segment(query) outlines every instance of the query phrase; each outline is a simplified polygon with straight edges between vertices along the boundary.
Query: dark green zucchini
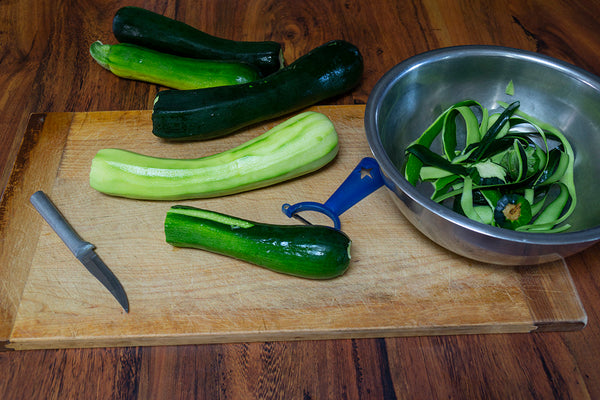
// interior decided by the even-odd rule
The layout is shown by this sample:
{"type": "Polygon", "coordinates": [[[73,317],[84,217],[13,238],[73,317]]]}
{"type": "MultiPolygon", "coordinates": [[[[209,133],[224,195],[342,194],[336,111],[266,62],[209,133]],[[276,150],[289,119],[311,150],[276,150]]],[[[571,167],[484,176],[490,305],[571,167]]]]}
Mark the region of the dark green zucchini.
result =
{"type": "Polygon", "coordinates": [[[345,233],[330,227],[315,225],[279,225],[258,223],[215,212],[188,206],[173,206],[167,213],[164,225],[166,242],[174,246],[196,248],[228,256],[261,266],[278,272],[310,279],[329,279],[342,275],[349,267],[351,241],[345,233]]]}
{"type": "Polygon", "coordinates": [[[280,69],[284,63],[281,44],[271,41],[237,41],[216,37],[195,28],[185,23],[178,21],[139,7],[128,6],[119,9],[113,18],[113,32],[117,40],[121,42],[134,44],[159,51],[186,57],[221,60],[231,60],[242,61],[257,66],[263,77],[280,69]]]}
{"type": "Polygon", "coordinates": [[[363,60],[358,48],[347,42],[338,40],[329,42],[314,49],[286,67],[273,74],[259,80],[239,85],[183,91],[166,90],[158,93],[154,103],[152,118],[153,124],[153,133],[158,137],[170,139],[208,139],[226,135],[249,125],[284,115],[348,91],[360,82],[363,70],[363,60]]]}

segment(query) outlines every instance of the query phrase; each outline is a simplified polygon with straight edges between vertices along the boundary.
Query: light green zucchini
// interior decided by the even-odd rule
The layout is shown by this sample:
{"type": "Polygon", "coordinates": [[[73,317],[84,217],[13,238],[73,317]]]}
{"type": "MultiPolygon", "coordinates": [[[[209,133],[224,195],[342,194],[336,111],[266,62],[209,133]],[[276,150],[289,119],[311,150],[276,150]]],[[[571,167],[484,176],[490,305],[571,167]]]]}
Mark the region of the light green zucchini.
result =
{"type": "Polygon", "coordinates": [[[109,195],[148,200],[176,200],[222,196],[263,187],[284,181],[317,170],[331,161],[338,153],[338,136],[332,121],[322,113],[307,111],[290,118],[261,135],[234,148],[213,155],[192,159],[177,159],[152,157],[121,149],[101,149],[93,159],[90,172],[90,184],[92,188],[109,195]]]}
{"type": "Polygon", "coordinates": [[[160,52],[135,45],[124,43],[110,45],[95,41],[90,47],[90,54],[99,64],[119,77],[157,84],[175,89],[197,89],[240,84],[250,82],[259,78],[259,72],[255,66],[245,63],[232,61],[206,60],[182,57],[160,52]]]}

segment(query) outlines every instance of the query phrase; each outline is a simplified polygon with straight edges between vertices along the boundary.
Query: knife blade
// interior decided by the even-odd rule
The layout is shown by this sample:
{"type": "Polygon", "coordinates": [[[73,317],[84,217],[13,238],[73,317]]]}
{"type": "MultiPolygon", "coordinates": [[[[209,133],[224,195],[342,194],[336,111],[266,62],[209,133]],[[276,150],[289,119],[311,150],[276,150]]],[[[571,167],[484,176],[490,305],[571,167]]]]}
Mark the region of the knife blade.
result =
{"type": "Polygon", "coordinates": [[[129,304],[127,295],[119,280],[97,254],[93,244],[82,239],[46,194],[42,191],[37,191],[30,197],[30,201],[34,207],[46,221],[66,245],[74,255],[95,278],[103,284],[115,298],[127,313],[129,312],[129,304]]]}

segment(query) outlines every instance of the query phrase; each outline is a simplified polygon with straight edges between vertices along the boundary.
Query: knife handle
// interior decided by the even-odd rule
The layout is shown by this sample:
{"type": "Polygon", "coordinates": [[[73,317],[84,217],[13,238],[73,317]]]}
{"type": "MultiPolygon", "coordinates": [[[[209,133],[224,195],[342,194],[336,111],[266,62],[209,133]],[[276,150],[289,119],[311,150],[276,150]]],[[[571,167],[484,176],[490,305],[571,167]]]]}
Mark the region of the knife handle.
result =
{"type": "Polygon", "coordinates": [[[30,197],[30,201],[34,207],[63,241],[71,251],[78,259],[84,254],[94,247],[94,245],[84,240],[80,237],[53,203],[43,191],[37,191],[30,197]]]}

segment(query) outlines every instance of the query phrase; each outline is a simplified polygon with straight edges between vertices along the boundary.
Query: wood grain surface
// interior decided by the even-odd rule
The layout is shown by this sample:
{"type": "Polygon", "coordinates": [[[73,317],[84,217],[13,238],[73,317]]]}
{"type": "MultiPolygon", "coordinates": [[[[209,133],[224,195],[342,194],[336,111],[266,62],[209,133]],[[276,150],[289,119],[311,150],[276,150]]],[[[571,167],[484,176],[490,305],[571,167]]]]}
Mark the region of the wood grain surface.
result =
{"type": "Polygon", "coordinates": [[[476,262],[455,255],[426,239],[402,216],[384,187],[342,214],[343,230],[353,240],[350,270],[341,278],[325,281],[298,279],[262,269],[237,260],[192,249],[177,249],[164,242],[163,226],[166,210],[174,204],[186,204],[267,223],[296,224],[281,212],[282,204],[309,201],[324,202],[362,158],[370,155],[363,126],[364,105],[312,107],[330,118],[338,131],[340,150],[335,160],[319,171],[278,185],[222,198],[169,202],[132,200],[103,195],[88,186],[91,160],[101,148],[120,148],[148,155],[175,158],[192,158],[218,153],[250,140],[288,118],[284,117],[220,139],[205,142],[167,143],[152,135],[151,111],[142,111],[33,114],[30,128],[43,119],[42,129],[26,133],[17,161],[21,166],[8,182],[13,191],[3,197],[6,221],[2,221],[0,264],[4,281],[14,287],[1,301],[19,306],[0,321],[10,324],[10,337],[5,338],[5,349],[25,349],[187,344],[437,335],[446,334],[530,332],[536,330],[577,330],[588,322],[564,260],[532,267],[505,267],[476,262]],[[95,244],[97,252],[119,278],[128,293],[130,313],[124,313],[109,293],[79,263],[28,202],[29,195],[42,188],[83,238],[95,244]],[[24,270],[14,282],[9,280],[17,269],[24,270]]]}
{"type": "MultiPolygon", "coordinates": [[[[588,316],[588,325],[580,331],[540,333],[357,339],[138,347],[0,352],[0,398],[12,399],[106,398],[117,399],[176,398],[282,398],[286,399],[381,398],[600,399],[600,373],[596,365],[600,351],[600,249],[599,245],[567,259],[569,270],[588,316]]],[[[137,5],[185,21],[213,34],[237,40],[274,40],[283,43],[288,62],[330,39],[342,38],[357,44],[366,60],[363,82],[349,94],[328,100],[325,104],[364,104],[374,84],[389,68],[408,57],[430,49],[463,44],[495,44],[531,50],[567,61],[600,75],[600,2],[596,0],[449,1],[435,0],[418,1],[284,0],[133,1],[126,3],[106,0],[94,1],[7,0],[0,3],[0,186],[6,186],[31,113],[125,110],[149,110],[159,87],[116,78],[89,58],[88,47],[95,40],[112,43],[111,18],[121,5],[137,5]]],[[[12,279],[26,279],[22,271],[11,271],[12,279]]],[[[16,304],[1,304],[2,316],[16,304]]],[[[3,281],[3,290],[18,290],[3,281]]],[[[42,125],[33,120],[31,130],[42,125]]]]}

